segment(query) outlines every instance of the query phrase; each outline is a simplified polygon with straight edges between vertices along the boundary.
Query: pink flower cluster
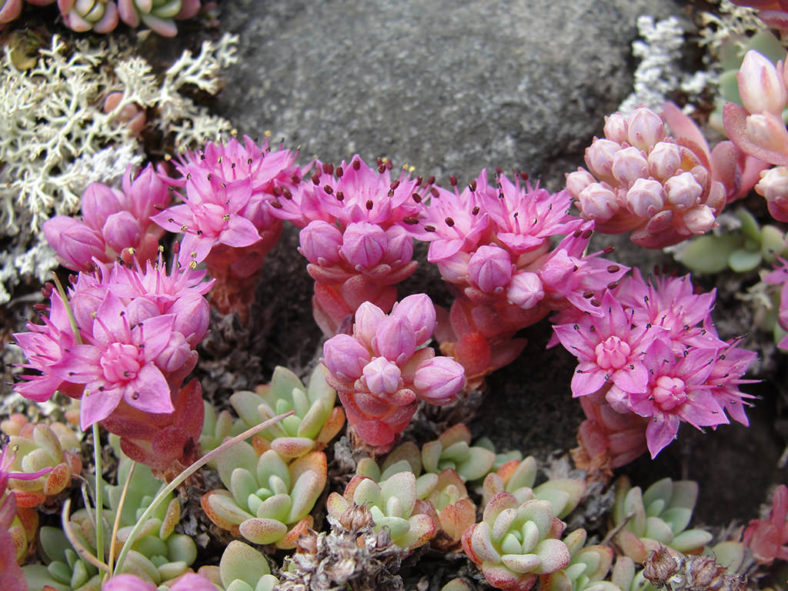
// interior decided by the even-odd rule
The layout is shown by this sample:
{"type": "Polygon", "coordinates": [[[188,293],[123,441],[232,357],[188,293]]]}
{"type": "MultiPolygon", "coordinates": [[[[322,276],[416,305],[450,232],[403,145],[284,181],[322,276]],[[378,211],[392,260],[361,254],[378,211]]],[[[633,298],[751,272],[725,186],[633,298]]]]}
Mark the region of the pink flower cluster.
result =
{"type": "Polygon", "coordinates": [[[739,93],[743,107],[730,102],[724,106],[723,119],[725,130],[731,140],[744,152],[761,161],[764,169],[768,164],[777,165],[761,172],[760,180],[755,187],[756,192],[766,198],[770,214],[779,221],[788,221],[788,133],[781,114],[788,104],[788,88],[786,84],[786,65],[781,61],[775,66],[769,59],[756,51],[750,49],[745,56],[737,76],[739,93]]]}
{"type": "Polygon", "coordinates": [[[427,346],[436,324],[435,309],[429,297],[423,293],[406,297],[395,305],[389,316],[372,303],[365,302],[356,311],[352,334],[339,334],[325,342],[323,362],[331,373],[326,380],[337,390],[349,422],[361,440],[383,452],[390,448],[411,420],[419,399],[432,404],[441,405],[451,402],[462,389],[465,382],[463,367],[450,358],[438,356],[427,346]]]}
{"type": "Polygon", "coordinates": [[[289,193],[301,180],[301,169],[294,164],[296,155],[288,150],[271,150],[266,139],[260,147],[250,138],[245,136],[243,144],[234,138],[223,144],[209,143],[203,151],[188,153],[176,167],[182,178],[165,180],[171,184],[185,189],[184,203],[170,207],[151,218],[163,228],[183,235],[180,245],[179,264],[193,266],[204,260],[211,276],[217,284],[212,295],[212,304],[223,313],[237,311],[245,318],[254,295],[256,283],[267,253],[275,244],[281,233],[281,221],[271,215],[270,202],[283,192],[289,193]]]}
{"type": "Polygon", "coordinates": [[[620,278],[627,270],[596,255],[584,255],[594,224],[568,214],[570,195],[564,191],[556,194],[522,185],[500,174],[493,186],[484,171],[467,188],[450,191],[436,186],[431,189],[429,203],[423,205],[416,223],[411,225],[411,231],[416,238],[430,242],[428,260],[437,264],[443,278],[455,287],[457,295],[446,322],[439,327],[438,336],[443,346],[466,367],[469,377],[483,375],[512,361],[521,351],[524,341],[513,339],[515,333],[574,301],[595,295],[620,278]],[[550,240],[560,235],[566,235],[555,247],[550,240]]]}
{"type": "Polygon", "coordinates": [[[581,168],[567,176],[567,188],[585,218],[595,220],[599,231],[607,233],[622,233],[632,231],[631,241],[649,248],[660,248],[680,242],[693,235],[703,234],[715,226],[715,219],[726,203],[726,186],[713,176],[711,155],[707,144],[698,131],[698,141],[668,137],[663,118],[652,110],[642,107],[627,116],[617,112],[606,118],[603,140],[596,138],[584,155],[588,170],[581,168]]]}
{"type": "Polygon", "coordinates": [[[122,179],[122,190],[113,189],[101,183],[93,183],[86,188],[81,197],[82,221],[61,214],[48,220],[43,227],[46,239],[55,252],[60,263],[73,271],[89,271],[95,269],[94,261],[110,263],[118,259],[130,264],[135,258],[140,262],[155,260],[158,254],[159,240],[165,232],[150,220],[151,216],[169,205],[170,199],[168,187],[157,175],[152,165],[148,165],[135,178],[130,168],[122,179]]]}
{"type": "Polygon", "coordinates": [[[716,293],[695,294],[689,276],[657,279],[654,283],[646,283],[637,271],[633,277],[625,278],[616,289],[606,292],[596,306],[587,305],[584,310],[567,311],[559,315],[559,323],[554,328],[556,337],[579,361],[571,386],[574,397],[588,396],[601,392],[613,411],[623,414],[632,413],[649,419],[645,435],[652,458],[675,438],[681,420],[699,428],[729,423],[726,412],[736,421],[748,426],[744,406],[749,396],[737,388],[746,381],[741,378],[755,357],[754,353],[738,349],[737,343],[720,339],[711,321],[710,314],[716,293]]]}
{"type": "Polygon", "coordinates": [[[300,228],[300,251],[308,260],[307,270],[315,280],[313,310],[316,321],[327,336],[334,335],[344,320],[355,312],[363,302],[371,302],[388,313],[397,298],[396,285],[414,272],[417,264],[413,259],[413,241],[405,227],[419,211],[421,179],[411,179],[404,171],[392,182],[390,161],[379,161],[376,169],[370,168],[357,154],[348,162],[343,161],[339,166],[315,162],[312,176],[297,187],[294,193],[281,190],[272,204],[274,215],[292,222],[300,228]]]}
{"type": "MultiPolygon", "coordinates": [[[[78,331],[73,331],[65,305],[56,291],[51,292],[49,315],[42,317],[43,325],[28,324],[29,332],[13,335],[29,361],[23,367],[38,373],[22,376],[23,381],[14,388],[24,397],[40,402],[47,400],[58,390],[81,400],[80,423],[83,430],[100,421],[108,421],[112,416],[142,414],[137,424],[146,424],[145,416],[173,414],[182,382],[196,364],[197,354],[194,349],[207,332],[209,317],[208,304],[204,296],[213,284],[202,280],[206,272],[185,268],[168,273],[159,260],[159,264],[132,268],[117,264],[109,269],[103,266],[94,274],[81,273],[69,291],[69,303],[78,331]]],[[[153,437],[155,433],[139,429],[131,431],[141,437],[153,437]]]]}

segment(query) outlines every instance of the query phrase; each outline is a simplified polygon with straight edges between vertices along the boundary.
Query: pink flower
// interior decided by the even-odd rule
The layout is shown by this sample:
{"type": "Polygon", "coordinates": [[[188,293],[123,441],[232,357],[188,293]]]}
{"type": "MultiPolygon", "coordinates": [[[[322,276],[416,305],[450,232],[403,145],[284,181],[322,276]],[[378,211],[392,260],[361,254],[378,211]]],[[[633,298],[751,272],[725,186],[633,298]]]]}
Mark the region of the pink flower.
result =
{"type": "Polygon", "coordinates": [[[110,578],[101,588],[105,591],[156,591],[156,586],[151,583],[131,574],[118,574],[110,578]]]}
{"type": "Polygon", "coordinates": [[[744,532],[743,544],[751,550],[756,561],[761,564],[770,565],[776,559],[784,561],[788,560],[788,524],[786,520],[788,513],[788,487],[781,483],[774,492],[771,509],[767,518],[759,520],[751,520],[744,532]]]}
{"type": "Polygon", "coordinates": [[[572,392],[575,397],[593,394],[609,384],[618,385],[626,392],[645,392],[648,384],[648,373],[643,359],[646,349],[653,341],[658,330],[645,324],[632,325],[634,310],[625,310],[621,303],[608,291],[602,298],[600,308],[602,315],[588,315],[574,323],[553,326],[558,340],[580,360],[572,380],[572,392]]]}
{"type": "Polygon", "coordinates": [[[419,365],[415,372],[413,379],[413,384],[419,398],[432,404],[441,405],[447,404],[456,399],[456,395],[463,389],[465,382],[465,374],[463,366],[452,359],[441,356],[432,358],[419,365]]]}

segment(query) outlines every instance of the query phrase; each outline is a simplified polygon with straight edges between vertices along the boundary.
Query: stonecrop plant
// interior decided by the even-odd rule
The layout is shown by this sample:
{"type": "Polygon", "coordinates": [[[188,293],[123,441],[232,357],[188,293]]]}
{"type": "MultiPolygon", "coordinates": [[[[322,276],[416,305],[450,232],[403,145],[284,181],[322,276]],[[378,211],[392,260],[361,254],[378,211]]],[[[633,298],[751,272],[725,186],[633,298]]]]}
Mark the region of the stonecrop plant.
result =
{"type": "MultiPolygon", "coordinates": [[[[593,233],[629,233],[633,243],[655,250],[697,237],[687,248],[706,272],[760,270],[779,325],[788,332],[788,268],[785,232],[740,209],[742,236],[727,239],[720,229],[724,206],[755,188],[778,223],[788,220],[788,134],[782,116],[788,102],[786,65],[748,51],[737,78],[742,104],[723,108],[727,139],[711,147],[697,124],[674,104],[611,114],[584,156],[587,167],[566,175],[566,189],[551,193],[523,173],[482,172],[464,186],[451,176],[447,188],[382,158],[370,166],[357,154],[336,165],[318,160],[298,165],[298,152],[232,134],[163,162],[127,165],[119,181],[94,182],[82,188],[81,219],[60,214],[45,221],[42,231],[61,264],[77,274],[45,284],[39,319],[12,336],[25,358],[13,391],[27,401],[43,404],[46,412],[13,413],[0,423],[0,589],[12,591],[271,591],[405,589],[399,566],[448,554],[454,579],[440,582],[443,591],[472,591],[478,585],[513,591],[648,591],[652,589],[745,589],[748,581],[770,576],[771,564],[788,561],[788,487],[776,487],[768,513],[720,536],[689,526],[699,493],[696,482],[663,478],[644,489],[612,474],[648,450],[652,459],[678,437],[681,423],[714,430],[732,420],[748,427],[746,407],[756,403],[747,372],[758,356],[713,323],[716,291],[702,292],[688,275],[655,274],[652,279],[611,259],[612,248],[588,252],[593,233]],[[299,369],[277,366],[267,384],[248,384],[230,394],[200,381],[200,360],[213,321],[232,315],[248,327],[266,258],[289,222],[299,231],[299,251],[314,282],[312,315],[324,338],[318,357],[299,369]],[[585,413],[571,457],[541,464],[524,450],[496,449],[469,424],[493,371],[522,360],[526,329],[549,317],[554,335],[548,346],[560,344],[578,360],[573,374],[543,396],[574,396],[585,413]],[[428,243],[427,262],[435,265],[452,296],[437,306],[427,293],[399,294],[402,283],[416,272],[415,240],[428,243]],[[722,236],[729,247],[711,265],[701,247],[722,236]]],[[[120,21],[174,36],[174,20],[196,15],[199,0],[90,2],[57,2],[65,25],[79,31],[109,32],[120,21]]],[[[155,103],[138,103],[118,89],[103,95],[104,106],[138,135],[155,103]]],[[[19,16],[21,1],[0,3],[0,24],[19,16]]],[[[195,87],[208,91],[211,83],[192,71],[195,87]]],[[[157,115],[166,118],[168,105],[156,102],[157,115]]]]}

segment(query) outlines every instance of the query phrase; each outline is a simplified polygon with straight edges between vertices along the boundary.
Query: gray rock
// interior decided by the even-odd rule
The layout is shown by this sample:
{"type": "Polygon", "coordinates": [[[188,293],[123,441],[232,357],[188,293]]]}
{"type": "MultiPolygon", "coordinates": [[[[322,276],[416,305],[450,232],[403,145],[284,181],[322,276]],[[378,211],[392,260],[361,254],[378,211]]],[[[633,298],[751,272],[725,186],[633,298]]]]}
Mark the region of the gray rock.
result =
{"type": "Polygon", "coordinates": [[[445,180],[450,174],[467,181],[484,168],[521,169],[555,184],[563,179],[563,173],[576,165],[594,133],[600,133],[604,115],[613,110],[631,90],[633,62],[629,45],[637,37],[636,18],[643,13],[660,18],[679,13],[679,5],[671,0],[542,0],[458,2],[454,0],[348,1],[241,0],[223,5],[222,28],[241,34],[240,63],[232,68],[218,108],[243,132],[256,137],[269,130],[289,147],[300,145],[305,156],[335,162],[359,152],[364,159],[387,156],[397,164],[412,163],[419,174],[445,180]]]}

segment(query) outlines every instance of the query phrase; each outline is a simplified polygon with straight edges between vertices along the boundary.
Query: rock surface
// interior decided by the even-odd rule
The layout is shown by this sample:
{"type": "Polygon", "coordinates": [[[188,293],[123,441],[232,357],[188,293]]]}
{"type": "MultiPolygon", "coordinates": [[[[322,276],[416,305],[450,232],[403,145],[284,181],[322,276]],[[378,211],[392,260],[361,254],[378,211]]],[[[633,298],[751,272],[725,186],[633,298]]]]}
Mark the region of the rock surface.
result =
{"type": "Polygon", "coordinates": [[[581,160],[583,149],[602,127],[604,115],[612,111],[632,89],[631,42],[637,38],[636,18],[644,13],[660,18],[681,13],[680,4],[669,0],[547,0],[494,1],[417,0],[356,2],[351,0],[239,0],[222,4],[222,29],[241,34],[240,63],[232,68],[218,108],[243,132],[254,136],[268,130],[291,146],[301,145],[303,155],[336,162],[357,152],[364,158],[389,157],[397,164],[410,163],[419,174],[445,180],[450,174],[469,181],[484,167],[525,170],[533,176],[560,182],[564,173],[581,160]]]}

